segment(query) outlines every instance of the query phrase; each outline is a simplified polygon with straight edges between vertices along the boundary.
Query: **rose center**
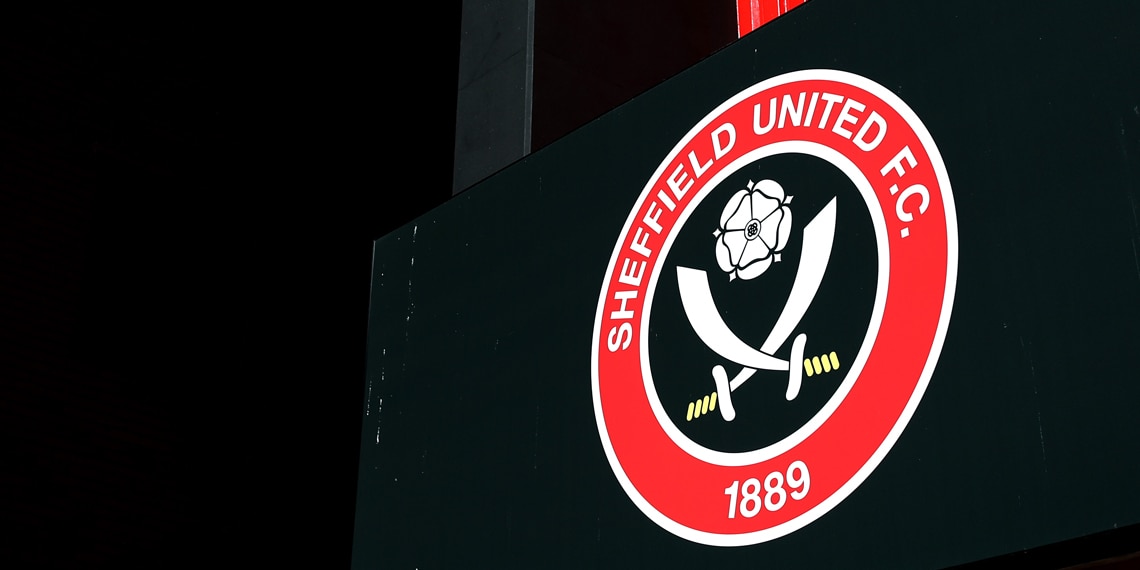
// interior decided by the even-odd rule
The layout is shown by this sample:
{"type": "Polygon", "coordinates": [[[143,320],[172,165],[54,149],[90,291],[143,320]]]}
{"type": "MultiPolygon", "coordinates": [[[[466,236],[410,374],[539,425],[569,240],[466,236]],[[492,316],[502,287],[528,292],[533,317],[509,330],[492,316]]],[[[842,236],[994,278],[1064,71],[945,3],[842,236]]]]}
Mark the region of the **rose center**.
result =
{"type": "Polygon", "coordinates": [[[751,219],[747,224],[744,229],[745,229],[745,235],[748,240],[753,240],[757,238],[759,234],[760,222],[755,219],[751,219]]]}

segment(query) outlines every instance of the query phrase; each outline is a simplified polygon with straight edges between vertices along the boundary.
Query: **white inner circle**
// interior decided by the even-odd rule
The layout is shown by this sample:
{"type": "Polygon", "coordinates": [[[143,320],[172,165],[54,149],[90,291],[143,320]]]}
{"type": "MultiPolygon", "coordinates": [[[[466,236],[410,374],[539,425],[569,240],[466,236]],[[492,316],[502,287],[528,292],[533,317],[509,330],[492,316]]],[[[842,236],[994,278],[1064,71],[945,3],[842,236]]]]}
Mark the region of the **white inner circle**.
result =
{"type": "Polygon", "coordinates": [[[759,237],[759,230],[760,222],[755,219],[751,219],[745,227],[745,237],[749,242],[759,237]]]}
{"type": "MultiPolygon", "coordinates": [[[[879,202],[869,181],[850,159],[829,147],[808,141],[784,141],[770,144],[748,152],[728,165],[701,186],[688,206],[682,211],[665,240],[649,281],[640,330],[640,355],[646,392],[652,409],[661,427],[676,445],[694,457],[708,463],[725,466],[752,465],[778,456],[802,442],[825,422],[845,398],[864,367],[880,326],[885,305],[890,263],[886,222],[879,202]],[[853,182],[864,199],[872,220],[878,257],[878,271],[873,308],[867,332],[858,352],[844,380],[826,404],[806,423],[784,439],[759,449],[746,452],[725,452],[709,449],[693,441],[679,429],[667,415],[655,388],[649,358],[649,325],[657,283],[674,240],[692,213],[711,192],[730,175],[751,163],[770,156],[793,153],[808,155],[823,159],[838,168],[853,182]]],[[[707,380],[711,389],[714,383],[710,376],[707,380]]]]}

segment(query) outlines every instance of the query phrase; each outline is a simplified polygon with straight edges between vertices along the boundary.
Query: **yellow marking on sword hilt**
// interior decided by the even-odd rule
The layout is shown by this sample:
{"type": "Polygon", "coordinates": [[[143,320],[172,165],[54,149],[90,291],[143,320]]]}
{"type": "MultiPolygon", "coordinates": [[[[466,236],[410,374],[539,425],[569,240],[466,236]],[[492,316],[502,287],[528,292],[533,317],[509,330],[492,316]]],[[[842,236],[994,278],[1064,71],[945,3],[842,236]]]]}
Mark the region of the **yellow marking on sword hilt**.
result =
{"type": "Polygon", "coordinates": [[[688,404],[688,409],[686,417],[686,421],[691,421],[695,418],[707,413],[711,411],[715,411],[717,398],[717,393],[713,393],[688,404]]]}
{"type": "Polygon", "coordinates": [[[810,377],[817,374],[830,372],[839,369],[840,365],[836,352],[833,351],[829,354],[817,356],[810,358],[805,358],[803,363],[806,376],[810,377]]]}

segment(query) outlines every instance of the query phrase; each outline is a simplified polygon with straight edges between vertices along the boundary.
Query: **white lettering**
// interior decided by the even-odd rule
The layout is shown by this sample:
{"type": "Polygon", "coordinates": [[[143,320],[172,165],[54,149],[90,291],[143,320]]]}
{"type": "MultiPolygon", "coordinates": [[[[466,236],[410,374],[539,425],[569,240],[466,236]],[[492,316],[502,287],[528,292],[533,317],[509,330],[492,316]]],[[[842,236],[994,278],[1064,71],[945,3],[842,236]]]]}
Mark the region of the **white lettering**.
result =
{"type": "Polygon", "coordinates": [[[852,139],[852,133],[842,126],[845,122],[854,124],[857,119],[849,112],[853,109],[859,113],[865,109],[864,105],[852,99],[848,99],[844,104],[837,119],[832,131],[841,136],[848,139],[852,139]]]}
{"type": "MultiPolygon", "coordinates": [[[[702,165],[697,158],[695,151],[690,151],[688,154],[689,160],[696,178],[701,177],[706,170],[710,167],[713,161],[711,158],[702,165]]],[[[686,185],[686,192],[688,188],[686,185]]],[[[674,188],[676,192],[675,186],[674,188]]]]}
{"type": "Polygon", "coordinates": [[[912,169],[917,166],[917,162],[910,150],[908,146],[904,146],[902,150],[883,167],[880,171],[882,176],[886,176],[888,171],[894,170],[899,177],[903,176],[904,172],[902,165],[904,158],[912,169]]]}
{"type": "Polygon", "coordinates": [[[649,238],[649,233],[644,232],[640,227],[636,228],[634,237],[630,245],[629,249],[640,254],[644,257],[648,258],[653,252],[645,246],[649,238]]]}
{"type": "Polygon", "coordinates": [[[618,327],[611,328],[607,340],[607,346],[610,352],[615,352],[619,349],[624,350],[628,348],[632,339],[632,326],[629,322],[625,322],[618,327]]]}
{"type": "Polygon", "coordinates": [[[807,114],[804,120],[804,126],[810,126],[819,97],[820,94],[817,92],[813,92],[812,97],[809,104],[807,114]]]}
{"type": "Polygon", "coordinates": [[[802,114],[806,93],[800,92],[797,106],[793,106],[791,97],[788,93],[783,96],[781,106],[778,127],[782,129],[785,125],[785,119],[790,118],[793,126],[801,126],[802,114]]]}
{"type": "Polygon", "coordinates": [[[887,129],[885,121],[877,112],[872,111],[863,125],[856,135],[854,141],[857,146],[864,151],[869,152],[875,149],[881,143],[885,136],[887,129]],[[877,133],[873,141],[868,142],[866,139],[867,133],[872,126],[878,126],[877,133]]]}
{"type": "Polygon", "coordinates": [[[726,123],[712,133],[712,141],[714,149],[714,157],[718,160],[727,154],[734,146],[736,139],[736,133],[733,123],[726,123]],[[728,139],[726,144],[722,144],[720,138],[720,134],[728,134],[728,139]]]}
{"type": "MultiPolygon", "coordinates": [[[[691,179],[686,182],[687,176],[683,170],[683,165],[678,164],[672,175],[667,180],[667,184],[672,190],[674,196],[679,202],[694,182],[691,179]],[[684,184],[683,189],[680,185],[684,184]]],[[[660,233],[660,229],[657,229],[658,233],[660,233]]]]}
{"type": "Polygon", "coordinates": [[[621,320],[632,319],[634,316],[634,311],[627,309],[627,304],[630,299],[635,299],[637,296],[637,290],[631,291],[619,291],[614,293],[614,299],[620,301],[620,310],[611,312],[610,317],[613,320],[621,320]]]}
{"type": "Polygon", "coordinates": [[[767,127],[760,124],[761,104],[757,103],[754,107],[754,132],[758,135],[763,135],[772,130],[776,123],[776,98],[774,97],[770,99],[769,106],[769,118],[767,127]]]}
{"type": "Polygon", "coordinates": [[[662,227],[658,221],[662,211],[657,205],[656,202],[651,202],[643,219],[642,222],[657,233],[660,234],[662,230],[662,227]],[[653,211],[656,207],[656,213],[653,211]]]}
{"type": "Polygon", "coordinates": [[[821,97],[824,101],[828,101],[825,107],[817,128],[823,128],[827,122],[834,104],[839,102],[845,99],[840,95],[827,93],[823,93],[821,97]]]}
{"type": "MultiPolygon", "coordinates": [[[[918,214],[924,214],[928,207],[930,199],[928,190],[922,184],[915,184],[903,191],[896,201],[896,214],[899,220],[905,223],[912,222],[914,217],[912,213],[904,208],[904,204],[909,197],[917,195],[921,198],[918,210],[918,214]]],[[[893,185],[891,190],[894,195],[897,191],[897,185],[893,185]]]]}
{"type": "Polygon", "coordinates": [[[808,494],[810,487],[810,475],[806,464],[798,459],[790,464],[785,474],[779,471],[770,472],[764,479],[763,485],[758,478],[750,478],[744,481],[735,480],[723,491],[729,498],[727,518],[734,519],[738,512],[745,518],[752,518],[765,509],[770,512],[778,511],[786,504],[789,497],[796,501],[802,500],[808,494]]]}
{"type": "Polygon", "coordinates": [[[634,287],[639,287],[647,262],[641,260],[639,269],[637,263],[632,263],[628,257],[623,260],[623,266],[618,279],[619,282],[634,287]]]}

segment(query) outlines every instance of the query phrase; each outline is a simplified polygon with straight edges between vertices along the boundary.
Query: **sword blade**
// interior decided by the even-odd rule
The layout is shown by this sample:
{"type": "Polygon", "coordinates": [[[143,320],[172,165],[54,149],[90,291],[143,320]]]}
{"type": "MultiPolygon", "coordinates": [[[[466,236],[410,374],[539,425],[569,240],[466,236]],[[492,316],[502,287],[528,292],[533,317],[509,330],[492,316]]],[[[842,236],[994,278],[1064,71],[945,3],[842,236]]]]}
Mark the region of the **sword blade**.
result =
{"type": "Polygon", "coordinates": [[[803,317],[817,293],[831,255],[836,221],[836,198],[832,199],[805,227],[803,234],[802,251],[795,278],[787,301],[771,332],[760,348],[761,353],[772,354],[781,347],[790,336],[803,317]]]}
{"type": "Polygon", "coordinates": [[[727,360],[748,367],[769,370],[788,370],[788,362],[756,350],[735,335],[724,322],[714,303],[707,279],[707,275],[704,271],[681,266],[677,266],[678,285],[683,307],[687,317],[698,336],[708,347],[727,360]]]}
{"type": "Polygon", "coordinates": [[[757,369],[787,371],[792,364],[771,355],[784,344],[802,319],[818,291],[832,252],[836,219],[836,201],[834,197],[805,227],[799,265],[788,299],[772,330],[758,352],[730,331],[717,309],[709,287],[706,272],[677,265],[678,286],[684,311],[699,338],[718,355],[744,367],[729,383],[729,391],[734,390],[750,378],[757,369]]]}

